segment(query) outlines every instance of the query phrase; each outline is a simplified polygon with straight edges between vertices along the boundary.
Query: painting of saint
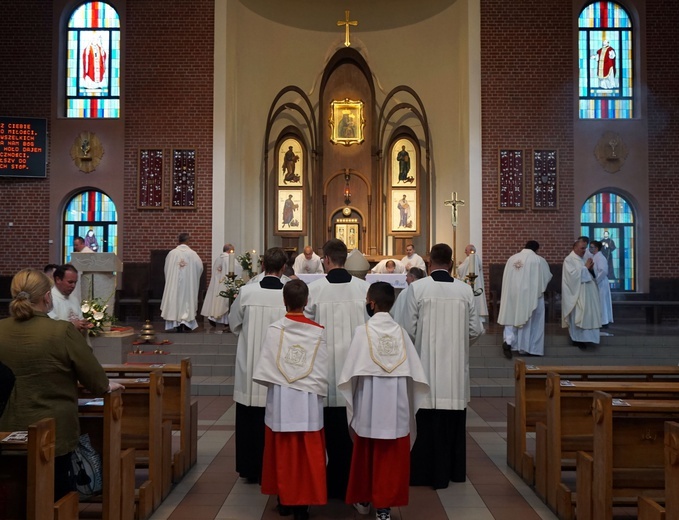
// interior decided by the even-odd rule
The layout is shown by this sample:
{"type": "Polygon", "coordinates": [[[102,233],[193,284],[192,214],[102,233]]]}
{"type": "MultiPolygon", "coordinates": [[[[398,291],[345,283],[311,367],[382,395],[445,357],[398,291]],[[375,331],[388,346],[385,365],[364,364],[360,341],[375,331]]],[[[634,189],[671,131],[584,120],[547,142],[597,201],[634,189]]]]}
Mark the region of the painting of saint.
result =
{"type": "Polygon", "coordinates": [[[354,144],[359,144],[365,140],[363,134],[365,122],[363,115],[363,102],[346,99],[342,101],[332,101],[331,106],[331,112],[329,122],[331,129],[331,141],[336,144],[342,144],[348,146],[354,144]]]}
{"type": "Polygon", "coordinates": [[[287,186],[303,186],[303,177],[304,161],[303,150],[300,142],[295,139],[290,138],[284,140],[281,144],[278,150],[278,184],[280,187],[287,186]]]}
{"type": "Polygon", "coordinates": [[[418,223],[416,207],[416,196],[417,192],[414,190],[392,190],[391,198],[392,202],[391,217],[391,231],[411,234],[418,233],[418,223]]]}
{"type": "Polygon", "coordinates": [[[277,217],[277,232],[283,232],[293,231],[298,232],[303,231],[303,209],[302,204],[303,190],[299,189],[297,190],[279,190],[277,208],[278,208],[277,217]]]}
{"type": "Polygon", "coordinates": [[[408,185],[406,186],[417,186],[417,159],[415,147],[409,139],[402,138],[397,140],[391,148],[391,168],[392,170],[391,177],[392,187],[408,185]]]}

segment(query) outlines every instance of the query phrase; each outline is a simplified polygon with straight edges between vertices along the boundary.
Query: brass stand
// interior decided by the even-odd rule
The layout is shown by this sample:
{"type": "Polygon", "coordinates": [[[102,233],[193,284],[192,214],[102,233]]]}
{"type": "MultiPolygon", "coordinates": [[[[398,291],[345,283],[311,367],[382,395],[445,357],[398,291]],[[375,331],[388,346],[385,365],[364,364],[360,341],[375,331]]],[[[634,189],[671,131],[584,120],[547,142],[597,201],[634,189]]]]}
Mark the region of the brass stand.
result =
{"type": "Polygon", "coordinates": [[[468,282],[472,289],[474,296],[478,296],[482,294],[483,293],[483,289],[479,288],[480,289],[475,289],[475,281],[478,277],[478,275],[474,273],[466,275],[465,280],[468,281],[468,282]]]}

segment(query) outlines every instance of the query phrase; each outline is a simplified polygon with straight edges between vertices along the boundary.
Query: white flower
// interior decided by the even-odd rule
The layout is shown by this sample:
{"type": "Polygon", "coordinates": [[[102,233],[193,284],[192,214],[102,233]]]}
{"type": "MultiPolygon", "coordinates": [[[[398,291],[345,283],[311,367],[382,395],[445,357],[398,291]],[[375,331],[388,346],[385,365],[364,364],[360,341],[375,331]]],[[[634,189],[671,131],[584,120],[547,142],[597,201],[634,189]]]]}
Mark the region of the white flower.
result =
{"type": "Polygon", "coordinates": [[[104,317],[104,312],[100,311],[97,311],[93,313],[93,318],[98,321],[102,320],[104,317]]]}
{"type": "Polygon", "coordinates": [[[90,307],[88,303],[83,303],[81,307],[81,311],[84,313],[88,313],[90,311],[90,307]]]}

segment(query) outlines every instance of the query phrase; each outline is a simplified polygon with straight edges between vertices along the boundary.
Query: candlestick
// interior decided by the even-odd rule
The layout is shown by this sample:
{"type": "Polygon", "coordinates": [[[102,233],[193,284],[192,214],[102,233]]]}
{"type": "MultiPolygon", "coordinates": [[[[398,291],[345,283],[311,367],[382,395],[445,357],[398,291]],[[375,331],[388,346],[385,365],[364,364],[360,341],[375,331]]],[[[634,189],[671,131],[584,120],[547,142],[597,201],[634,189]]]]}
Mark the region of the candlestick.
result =
{"type": "Polygon", "coordinates": [[[235,270],[235,255],[233,250],[230,250],[229,253],[228,266],[229,274],[233,274],[235,270]]]}
{"type": "Polygon", "coordinates": [[[477,274],[475,272],[476,263],[475,260],[475,252],[472,251],[469,256],[469,264],[468,273],[471,275],[477,274]]]}

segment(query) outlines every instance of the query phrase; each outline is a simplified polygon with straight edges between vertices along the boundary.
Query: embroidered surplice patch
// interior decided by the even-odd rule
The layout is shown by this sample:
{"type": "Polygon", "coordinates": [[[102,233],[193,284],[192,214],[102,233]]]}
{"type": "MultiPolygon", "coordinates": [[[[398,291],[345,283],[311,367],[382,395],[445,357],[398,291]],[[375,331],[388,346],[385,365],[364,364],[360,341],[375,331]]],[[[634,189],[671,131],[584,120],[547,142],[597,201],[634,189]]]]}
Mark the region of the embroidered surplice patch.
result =
{"type": "Polygon", "coordinates": [[[370,330],[366,322],[366,329],[371,358],[379,366],[388,373],[390,373],[403,363],[406,359],[405,341],[403,337],[403,332],[401,329],[401,339],[387,334],[381,335],[378,334],[378,340],[375,346],[371,339],[370,330]]]}
{"type": "Polygon", "coordinates": [[[288,383],[302,379],[310,374],[313,369],[317,351],[320,344],[321,339],[319,338],[314,345],[308,347],[297,343],[293,343],[290,339],[285,337],[285,326],[281,331],[278,351],[276,363],[279,371],[285,378],[288,383]]]}

